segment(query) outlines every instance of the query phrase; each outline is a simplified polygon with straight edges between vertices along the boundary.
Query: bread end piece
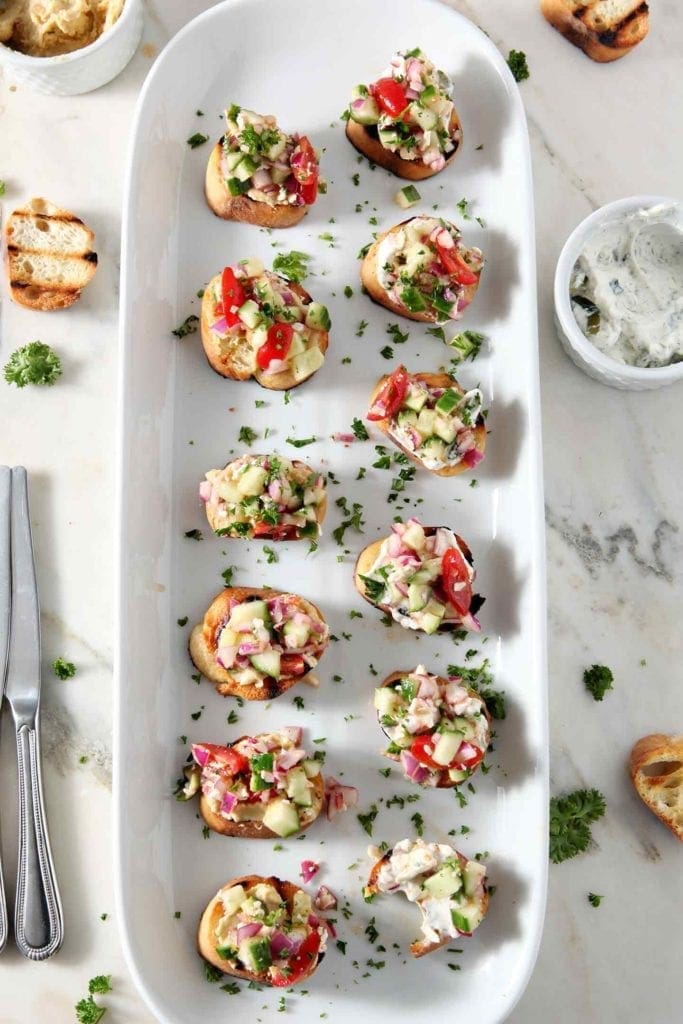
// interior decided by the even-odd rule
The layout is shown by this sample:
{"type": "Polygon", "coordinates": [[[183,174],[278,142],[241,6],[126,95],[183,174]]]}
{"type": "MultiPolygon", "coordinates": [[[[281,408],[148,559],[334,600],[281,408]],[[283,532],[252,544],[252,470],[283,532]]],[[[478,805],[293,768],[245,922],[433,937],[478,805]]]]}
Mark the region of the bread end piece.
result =
{"type": "Polygon", "coordinates": [[[269,228],[285,228],[299,223],[308,211],[307,205],[297,206],[282,204],[272,206],[266,203],[257,202],[245,195],[235,196],[230,195],[223,178],[221,168],[222,140],[219,140],[212,149],[207,166],[205,181],[205,194],[208,205],[217,217],[228,220],[232,220],[269,228]]]}
{"type": "Polygon", "coordinates": [[[635,46],[644,39],[649,30],[649,6],[642,0],[590,0],[582,3],[577,0],[541,0],[541,10],[546,20],[573,44],[583,50],[590,58],[599,63],[612,62],[630,53],[635,46]]]}
{"type": "Polygon", "coordinates": [[[671,736],[659,733],[647,735],[636,742],[631,751],[629,761],[630,776],[637,793],[646,805],[679,840],[683,842],[683,735],[671,736]]]}

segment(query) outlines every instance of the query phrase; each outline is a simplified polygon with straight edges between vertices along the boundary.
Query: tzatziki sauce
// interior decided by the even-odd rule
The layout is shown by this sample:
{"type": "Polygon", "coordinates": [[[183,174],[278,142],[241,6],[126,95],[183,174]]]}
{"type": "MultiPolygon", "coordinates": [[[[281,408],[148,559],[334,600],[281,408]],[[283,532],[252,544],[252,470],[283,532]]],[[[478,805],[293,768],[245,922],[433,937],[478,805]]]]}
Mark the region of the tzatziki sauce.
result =
{"type": "Polygon", "coordinates": [[[605,354],[619,363],[642,367],[659,367],[683,361],[683,233],[678,209],[674,206],[657,205],[648,209],[642,209],[605,223],[588,238],[574,266],[570,280],[570,296],[573,313],[580,328],[589,341],[605,354]]]}

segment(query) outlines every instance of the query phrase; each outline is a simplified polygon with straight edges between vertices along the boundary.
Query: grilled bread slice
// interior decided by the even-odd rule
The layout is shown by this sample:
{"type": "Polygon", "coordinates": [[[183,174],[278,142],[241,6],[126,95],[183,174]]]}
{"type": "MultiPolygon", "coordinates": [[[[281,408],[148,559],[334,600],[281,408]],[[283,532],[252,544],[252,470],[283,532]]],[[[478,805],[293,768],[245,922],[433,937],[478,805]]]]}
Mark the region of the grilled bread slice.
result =
{"type": "Polygon", "coordinates": [[[589,57],[598,62],[611,62],[629,53],[647,35],[649,28],[649,4],[643,0],[541,0],[541,10],[546,19],[571,42],[583,50],[589,57]]]}
{"type": "Polygon", "coordinates": [[[668,736],[664,734],[651,734],[640,739],[634,746],[630,755],[629,769],[631,778],[637,793],[647,806],[673,833],[679,840],[683,842],[683,735],[668,736]]]}
{"type": "MultiPolygon", "coordinates": [[[[189,642],[189,654],[196,668],[213,683],[218,693],[224,696],[239,696],[247,700],[269,700],[279,696],[298,683],[308,681],[309,672],[296,676],[281,676],[277,679],[265,675],[257,682],[247,684],[238,682],[232,673],[217,663],[218,637],[222,627],[228,620],[234,602],[241,603],[250,598],[266,600],[280,596],[288,596],[300,611],[321,623],[325,621],[320,611],[314,604],[299,596],[275,590],[249,587],[232,587],[224,590],[215,597],[201,622],[192,629],[189,642]]],[[[316,645],[312,644],[310,652],[319,660],[328,644],[328,638],[325,633],[316,645]]]]}
{"type": "Polygon", "coordinates": [[[306,205],[297,206],[289,204],[278,204],[272,205],[254,200],[246,195],[231,196],[226,185],[221,167],[223,140],[222,137],[213,148],[208,162],[205,179],[205,194],[208,205],[215,215],[223,219],[243,222],[269,228],[286,228],[297,224],[303,219],[310,207],[306,205]]]}
{"type": "Polygon", "coordinates": [[[84,287],[90,282],[97,268],[97,255],[93,250],[94,234],[77,216],[45,199],[35,198],[11,214],[6,227],[6,257],[11,298],[16,302],[33,310],[50,311],[69,307],[78,300],[84,287]]]}
{"type": "MultiPolygon", "coordinates": [[[[199,922],[197,941],[198,953],[209,963],[225,974],[266,985],[290,986],[304,981],[314,973],[324,956],[324,938],[320,945],[320,950],[310,957],[310,963],[304,962],[289,982],[284,974],[281,981],[275,981],[267,970],[258,973],[239,966],[219,957],[216,946],[216,930],[224,912],[222,897],[224,891],[238,885],[243,887],[247,895],[257,885],[266,884],[275,888],[291,914],[293,910],[295,897],[304,891],[294,883],[271,876],[248,875],[235,878],[226,883],[206,907],[199,922]]],[[[318,934],[322,936],[326,929],[323,919],[319,919],[318,934]]]]}
{"type": "Polygon", "coordinates": [[[451,164],[462,147],[462,127],[455,107],[451,114],[449,129],[450,138],[454,140],[454,150],[445,157],[445,167],[438,171],[434,170],[420,159],[406,160],[382,145],[375,126],[365,126],[351,119],[346,122],[346,135],[351,144],[372,163],[379,165],[402,179],[415,181],[424,180],[439,173],[451,164]]]}
{"type": "MultiPolygon", "coordinates": [[[[403,445],[392,433],[393,418],[372,421],[375,425],[415,464],[438,476],[450,476],[457,475],[470,469],[470,465],[462,461],[436,469],[429,468],[416,453],[403,445]]],[[[464,390],[461,385],[446,373],[418,373],[410,374],[411,380],[422,381],[430,388],[441,388],[455,390],[461,394],[465,394],[464,390]]],[[[486,428],[484,418],[480,416],[473,428],[476,441],[476,449],[483,457],[486,447],[486,428]]],[[[383,375],[371,393],[369,404],[370,409],[390,375],[383,375]]]]}

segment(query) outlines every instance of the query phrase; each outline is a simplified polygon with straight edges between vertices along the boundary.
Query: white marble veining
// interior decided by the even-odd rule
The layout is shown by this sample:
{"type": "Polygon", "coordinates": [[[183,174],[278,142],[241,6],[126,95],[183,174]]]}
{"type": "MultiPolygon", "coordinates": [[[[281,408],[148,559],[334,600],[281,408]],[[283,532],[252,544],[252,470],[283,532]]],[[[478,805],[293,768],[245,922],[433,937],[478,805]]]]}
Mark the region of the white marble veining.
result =
{"type": "MultiPolygon", "coordinates": [[[[596,784],[607,796],[608,816],[594,827],[595,844],[588,854],[551,869],[546,928],[536,971],[511,1020],[516,1024],[572,1024],[576,1022],[673,1024],[682,1018],[681,847],[634,798],[624,763],[633,740],[650,731],[683,731],[683,689],[680,685],[683,535],[680,459],[683,412],[680,386],[641,395],[612,391],[586,378],[565,357],[553,330],[551,296],[554,263],[567,234],[592,209],[620,196],[644,192],[674,195],[680,192],[683,16],[674,0],[653,4],[651,35],[632,55],[612,65],[596,66],[545,24],[533,0],[455,0],[454,5],[488,32],[502,50],[523,49],[528,57],[532,77],[521,85],[529,122],[535,177],[549,592],[552,791],[596,784]],[[581,670],[595,660],[613,667],[616,688],[598,705],[582,689],[581,670]],[[589,889],[606,897],[598,910],[587,903],[589,889]]],[[[54,389],[17,391],[0,383],[0,463],[24,463],[31,473],[34,529],[43,612],[45,676],[43,727],[46,796],[65,910],[67,938],[60,956],[42,966],[25,963],[10,947],[0,960],[0,1024],[61,1024],[74,1019],[73,1006],[96,973],[112,973],[115,991],[106,999],[113,1022],[151,1023],[124,968],[113,911],[110,827],[113,484],[119,220],[127,134],[137,93],[155,54],[180,26],[209,5],[203,0],[148,0],[142,47],[120,78],[92,95],[64,99],[42,96],[0,79],[0,178],[7,182],[4,210],[40,193],[80,213],[96,232],[101,265],[94,282],[71,313],[52,317],[20,310],[2,296],[0,363],[17,346],[37,337],[54,345],[62,357],[65,377],[54,389]],[[76,678],[59,683],[47,666],[59,654],[79,665],[76,678]]],[[[0,743],[2,849],[12,888],[14,759],[9,723],[4,721],[0,743]]]]}

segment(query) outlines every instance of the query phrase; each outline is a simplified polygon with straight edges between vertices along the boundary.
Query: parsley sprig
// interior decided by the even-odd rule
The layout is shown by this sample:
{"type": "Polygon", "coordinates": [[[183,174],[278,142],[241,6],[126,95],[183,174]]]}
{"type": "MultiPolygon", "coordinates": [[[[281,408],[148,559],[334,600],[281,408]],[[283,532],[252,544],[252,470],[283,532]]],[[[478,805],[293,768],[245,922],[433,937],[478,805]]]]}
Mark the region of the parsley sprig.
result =
{"type": "Polygon", "coordinates": [[[562,797],[553,797],[550,802],[550,858],[555,864],[569,859],[586,850],[592,838],[589,826],[605,815],[606,807],[605,798],[596,788],[574,791],[562,797]]]}

